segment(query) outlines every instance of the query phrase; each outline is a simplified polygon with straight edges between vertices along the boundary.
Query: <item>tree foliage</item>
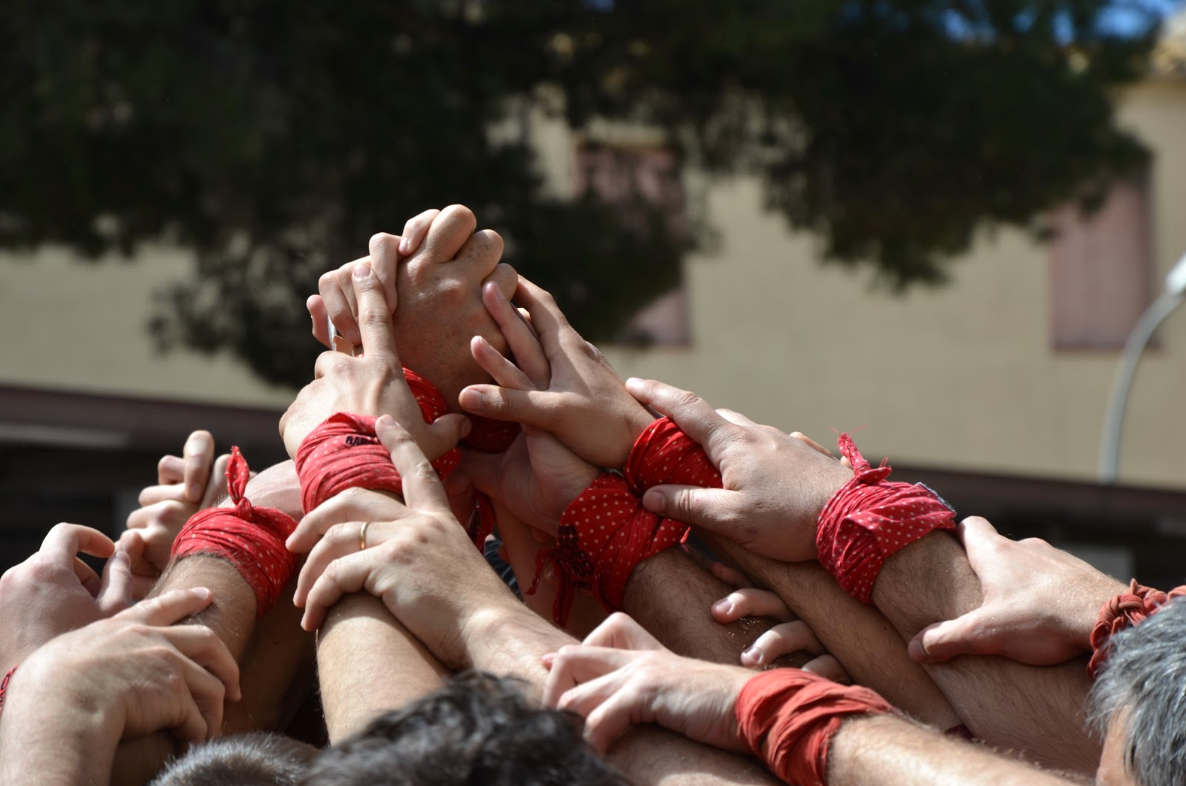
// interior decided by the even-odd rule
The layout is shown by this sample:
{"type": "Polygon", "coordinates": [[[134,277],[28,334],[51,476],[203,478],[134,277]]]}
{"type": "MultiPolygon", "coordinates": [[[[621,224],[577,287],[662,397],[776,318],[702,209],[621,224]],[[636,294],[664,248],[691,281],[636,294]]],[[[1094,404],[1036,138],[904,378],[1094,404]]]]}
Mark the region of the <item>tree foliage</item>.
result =
{"type": "Polygon", "coordinates": [[[164,339],[210,350],[229,348],[274,383],[303,381],[312,351],[303,304],[321,271],[360,255],[374,230],[398,231],[405,219],[425,208],[463,201],[509,240],[507,260],[555,292],[580,329],[596,339],[613,335],[631,313],[678,281],[680,258],[706,229],[705,216],[694,216],[692,233],[672,234],[660,210],[638,195],[606,203],[594,197],[562,198],[545,189],[532,146],[516,130],[528,108],[549,106],[577,131],[599,117],[645,124],[664,130],[680,161],[718,175],[749,173],[762,179],[769,207],[821,237],[828,260],[872,266],[893,287],[941,280],[945,265],[986,224],[1028,225],[1042,210],[1067,199],[1089,197],[1144,160],[1141,145],[1114,125],[1111,92],[1140,75],[1156,29],[1154,15],[1120,33],[1107,22],[1116,5],[1098,0],[736,0],[529,0],[280,2],[276,0],[68,0],[49,9],[31,0],[6,0],[0,31],[0,246],[20,249],[57,241],[95,258],[113,249],[131,254],[147,241],[166,240],[195,250],[196,275],[164,301],[157,327],[164,339]],[[564,101],[544,101],[559,85],[564,101]]]}

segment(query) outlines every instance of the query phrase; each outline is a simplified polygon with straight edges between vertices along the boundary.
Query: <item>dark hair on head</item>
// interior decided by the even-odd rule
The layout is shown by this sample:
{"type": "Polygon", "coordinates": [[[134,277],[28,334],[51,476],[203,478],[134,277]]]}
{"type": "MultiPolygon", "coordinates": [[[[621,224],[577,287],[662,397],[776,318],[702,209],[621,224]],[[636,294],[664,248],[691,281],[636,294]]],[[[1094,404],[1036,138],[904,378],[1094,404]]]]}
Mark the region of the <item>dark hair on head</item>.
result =
{"type": "Polygon", "coordinates": [[[166,769],[153,780],[150,786],[298,786],[309,766],[319,752],[316,748],[285,736],[260,732],[223,737],[192,748],[183,756],[174,760],[166,769]]]}
{"type": "Polygon", "coordinates": [[[608,765],[582,740],[582,720],[570,713],[531,707],[513,681],[478,672],[467,672],[449,681],[443,688],[399,710],[389,712],[373,720],[362,732],[323,752],[306,777],[303,786],[461,786],[473,783],[485,786],[621,786],[628,782],[608,765]]]}

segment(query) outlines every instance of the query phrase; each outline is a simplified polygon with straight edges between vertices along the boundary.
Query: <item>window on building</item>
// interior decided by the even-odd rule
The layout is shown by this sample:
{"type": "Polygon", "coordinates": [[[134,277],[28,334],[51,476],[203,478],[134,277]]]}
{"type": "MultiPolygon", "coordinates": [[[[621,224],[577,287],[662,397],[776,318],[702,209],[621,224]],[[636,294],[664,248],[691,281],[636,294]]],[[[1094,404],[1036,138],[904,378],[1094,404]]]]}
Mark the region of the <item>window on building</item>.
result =
{"type": "Polygon", "coordinates": [[[1097,211],[1085,214],[1078,205],[1064,207],[1053,212],[1050,217],[1053,239],[1050,246],[1050,284],[1052,340],[1055,350],[1093,350],[1122,348],[1130,331],[1150,301],[1152,276],[1149,177],[1141,176],[1130,181],[1117,184],[1097,211]]]}
{"type": "MultiPolygon", "coordinates": [[[[624,205],[622,220],[628,223],[634,214],[628,207],[639,199],[652,206],[658,206],[666,218],[668,231],[676,242],[686,242],[689,232],[685,193],[677,160],[672,152],[660,146],[647,144],[633,145],[584,142],[577,147],[574,188],[579,196],[591,191],[607,203],[624,205]]],[[[686,288],[682,280],[680,284],[660,296],[631,319],[619,335],[619,342],[640,345],[688,345],[691,339],[686,288]]]]}

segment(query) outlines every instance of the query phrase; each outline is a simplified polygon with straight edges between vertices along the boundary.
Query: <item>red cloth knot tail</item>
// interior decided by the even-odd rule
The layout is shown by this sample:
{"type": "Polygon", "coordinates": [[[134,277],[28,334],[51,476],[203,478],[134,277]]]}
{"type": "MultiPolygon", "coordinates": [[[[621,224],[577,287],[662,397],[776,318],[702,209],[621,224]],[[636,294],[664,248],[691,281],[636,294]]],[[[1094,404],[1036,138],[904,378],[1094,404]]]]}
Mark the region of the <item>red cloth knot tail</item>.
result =
{"type": "Polygon", "coordinates": [[[247,485],[250,479],[250,469],[238,446],[232,446],[230,458],[226,470],[227,487],[230,498],[233,502],[238,503],[243,500],[247,485]]]}
{"type": "Polygon", "coordinates": [[[899,550],[937,529],[955,529],[955,511],[932,490],[923,485],[887,481],[891,469],[886,462],[874,469],[860,454],[849,435],[841,433],[839,441],[841,452],[854,464],[854,477],[832,496],[822,510],[817,522],[816,545],[819,562],[851,596],[871,604],[873,586],[885,560],[899,550]]]}
{"type": "MultiPolygon", "coordinates": [[[[569,589],[589,591],[609,610],[621,610],[625,587],[631,572],[638,563],[681,541],[687,530],[687,526],[669,519],[663,519],[644,509],[625,478],[606,472],[594,480],[566,509],[561,519],[556,546],[546,552],[546,558],[552,562],[561,586],[553,619],[561,626],[567,619],[574,594],[569,589]]],[[[537,564],[537,585],[542,562],[537,564]]]]}
{"type": "Polygon", "coordinates": [[[1102,606],[1098,619],[1091,632],[1090,641],[1093,652],[1087,667],[1088,676],[1094,681],[1106,662],[1110,652],[1112,636],[1121,631],[1139,624],[1155,613],[1175,598],[1186,595],[1186,586],[1179,586],[1167,593],[1140,584],[1133,578],[1127,591],[1109,600],[1102,606]]]}
{"type": "Polygon", "coordinates": [[[240,495],[234,507],[209,508],[198,512],[189,519],[174,541],[171,557],[175,560],[198,554],[221,557],[231,562],[252,589],[257,599],[257,614],[261,616],[276,603],[284,587],[295,572],[298,557],[287,550],[285,542],[298,525],[293,518],[276,509],[254,506],[242,495],[245,488],[234,488],[244,478],[249,477],[250,469],[236,446],[228,470],[228,480],[234,494],[240,495]]]}
{"type": "Polygon", "coordinates": [[[785,782],[815,786],[826,783],[828,752],[831,740],[846,718],[853,715],[893,713],[893,707],[872,690],[855,686],[843,686],[814,674],[796,669],[773,669],[759,674],[748,681],[741,690],[735,708],[740,735],[752,752],[763,759],[771,770],[785,782]]]}
{"type": "Polygon", "coordinates": [[[863,482],[874,484],[886,480],[890,475],[892,471],[888,464],[888,459],[883,459],[879,467],[873,467],[868,460],[863,457],[849,433],[841,433],[838,438],[838,445],[841,455],[849,460],[854,472],[854,476],[863,482]]]}

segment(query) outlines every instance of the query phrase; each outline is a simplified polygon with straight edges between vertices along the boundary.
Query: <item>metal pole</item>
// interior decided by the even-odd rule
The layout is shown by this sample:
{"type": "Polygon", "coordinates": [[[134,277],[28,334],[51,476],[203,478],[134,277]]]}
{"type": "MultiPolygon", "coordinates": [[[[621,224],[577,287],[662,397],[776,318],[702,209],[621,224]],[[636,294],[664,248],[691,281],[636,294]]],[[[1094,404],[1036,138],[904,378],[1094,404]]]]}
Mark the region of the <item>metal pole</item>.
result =
{"type": "Polygon", "coordinates": [[[1157,328],[1183,301],[1183,293],[1170,290],[1158,297],[1143,313],[1127,339],[1121,363],[1114,379],[1110,401],[1105,421],[1099,460],[1099,481],[1104,484],[1116,483],[1121,434],[1127,398],[1139,360],[1150,338],[1157,328]]]}

